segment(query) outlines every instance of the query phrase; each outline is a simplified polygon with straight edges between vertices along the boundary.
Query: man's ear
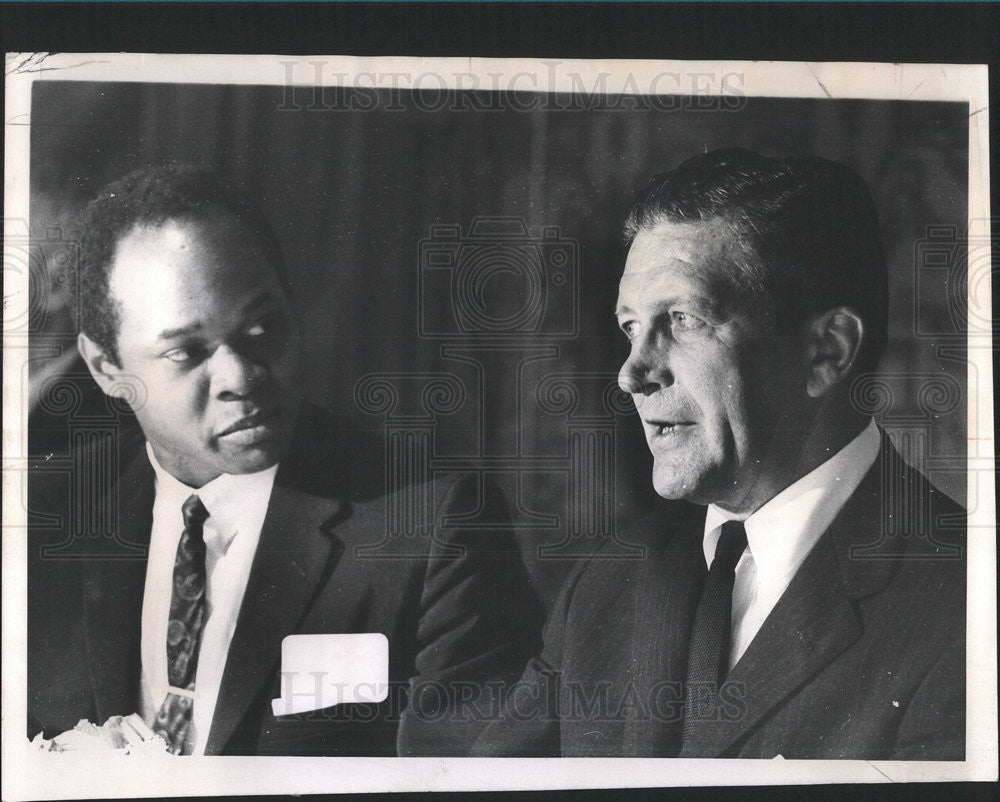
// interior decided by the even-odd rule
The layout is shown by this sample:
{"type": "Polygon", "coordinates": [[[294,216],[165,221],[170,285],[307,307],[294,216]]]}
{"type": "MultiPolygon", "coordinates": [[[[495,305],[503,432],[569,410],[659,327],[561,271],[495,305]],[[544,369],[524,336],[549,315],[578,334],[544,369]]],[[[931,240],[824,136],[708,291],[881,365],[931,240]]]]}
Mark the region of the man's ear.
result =
{"type": "Polygon", "coordinates": [[[121,385],[122,370],[108,355],[105,350],[82,332],[78,335],[77,348],[94,379],[104,392],[109,395],[116,396],[121,395],[121,385]]]}
{"type": "Polygon", "coordinates": [[[819,314],[810,321],[807,328],[808,358],[807,394],[814,399],[824,395],[835,385],[845,379],[856,359],[865,334],[864,324],[860,316],[850,307],[837,307],[819,314]]]}

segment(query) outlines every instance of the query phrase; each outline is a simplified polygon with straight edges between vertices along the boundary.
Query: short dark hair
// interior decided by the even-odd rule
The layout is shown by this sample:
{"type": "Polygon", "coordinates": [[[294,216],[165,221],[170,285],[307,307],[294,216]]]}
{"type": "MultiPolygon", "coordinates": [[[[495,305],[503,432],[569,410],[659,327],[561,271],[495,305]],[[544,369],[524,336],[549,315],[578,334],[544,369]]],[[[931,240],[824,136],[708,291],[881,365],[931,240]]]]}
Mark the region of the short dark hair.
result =
{"type": "Polygon", "coordinates": [[[275,269],[283,288],[288,292],[288,283],[278,240],[266,219],[245,194],[232,187],[210,171],[192,165],[167,165],[136,170],[106,186],[86,207],[80,219],[80,271],[78,285],[80,296],[80,330],[93,340],[117,364],[119,360],[117,337],[120,321],[120,310],[110,291],[109,279],[115,250],[120,240],[137,226],[158,226],[170,220],[201,220],[214,213],[230,216],[250,229],[258,240],[268,261],[275,269]]]}
{"type": "Polygon", "coordinates": [[[854,367],[855,373],[874,371],[886,345],[888,324],[888,282],[875,202],[868,184],[849,167],[821,158],[787,159],[766,157],[743,149],[723,149],[692,157],[671,172],[655,176],[630,206],[624,226],[626,241],[663,222],[699,222],[720,220],[730,226],[747,257],[737,260],[734,281],[747,302],[766,315],[780,333],[796,333],[812,315],[837,306],[849,306],[863,318],[866,335],[854,367]]]}

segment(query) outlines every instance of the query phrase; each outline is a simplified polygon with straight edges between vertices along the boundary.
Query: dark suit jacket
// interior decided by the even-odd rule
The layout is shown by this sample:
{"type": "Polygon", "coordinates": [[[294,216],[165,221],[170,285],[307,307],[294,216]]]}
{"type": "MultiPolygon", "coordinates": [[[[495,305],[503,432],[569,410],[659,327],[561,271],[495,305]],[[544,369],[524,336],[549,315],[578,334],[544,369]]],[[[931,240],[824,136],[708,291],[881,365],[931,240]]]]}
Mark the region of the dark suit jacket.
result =
{"type": "Polygon", "coordinates": [[[811,552],[714,700],[700,709],[692,741],[680,751],[688,639],[706,570],[702,548],[704,508],[697,508],[681,523],[654,518],[640,522],[636,530],[650,538],[645,560],[601,560],[599,552],[568,579],[548,625],[542,654],[532,659],[506,705],[503,716],[483,731],[473,752],[478,755],[844,758],[962,760],[965,734],[965,519],[963,509],[935,490],[892,449],[884,435],[881,457],[811,552]]]}
{"type": "MultiPolygon", "coordinates": [[[[514,681],[533,649],[532,624],[539,621],[535,598],[510,531],[503,497],[471,475],[409,487],[401,509],[421,496],[431,502],[438,517],[465,514],[463,523],[439,526],[435,537],[384,538],[388,528],[383,451],[358,442],[357,433],[339,427],[328,413],[304,403],[292,448],[279,467],[228,657],[206,749],[207,754],[393,755],[409,682],[482,683],[489,679],[514,681]],[[348,704],[310,714],[273,717],[269,703],[280,696],[280,642],[288,634],[381,632],[388,637],[392,690],[382,704],[348,704]]],[[[140,622],[153,497],[153,475],[138,432],[121,435],[121,469],[108,490],[118,502],[118,537],[138,547],[139,558],[125,558],[124,546],[103,541],[106,554],[84,560],[41,554],[42,543],[66,537],[68,503],[80,503],[66,483],[33,478],[29,485],[32,511],[58,515],[30,528],[28,650],[29,736],[42,729],[49,736],[73,727],[81,717],[100,723],[112,715],[137,712],[140,671],[140,622]]],[[[441,696],[437,709],[423,717],[410,715],[408,750],[415,753],[463,753],[473,741],[476,730],[450,725],[445,711],[452,697],[441,696]]]]}

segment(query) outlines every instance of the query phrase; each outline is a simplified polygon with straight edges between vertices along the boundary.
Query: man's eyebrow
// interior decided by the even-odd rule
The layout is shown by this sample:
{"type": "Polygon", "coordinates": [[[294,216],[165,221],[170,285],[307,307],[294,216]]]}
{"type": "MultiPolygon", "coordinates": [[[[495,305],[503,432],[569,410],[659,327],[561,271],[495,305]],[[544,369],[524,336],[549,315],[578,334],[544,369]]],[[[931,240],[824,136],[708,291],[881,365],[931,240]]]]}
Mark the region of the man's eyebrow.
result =
{"type": "MultiPolygon", "coordinates": [[[[200,321],[184,326],[161,331],[158,335],[158,340],[170,340],[194,335],[201,331],[204,327],[200,321]]],[[[243,316],[249,316],[279,300],[273,293],[264,291],[249,302],[244,306],[242,312],[243,316]]]]}
{"type": "Polygon", "coordinates": [[[243,315],[249,315],[263,308],[280,301],[280,299],[272,293],[268,291],[264,291],[249,302],[243,307],[243,315]]]}
{"type": "MultiPolygon", "coordinates": [[[[651,311],[658,314],[672,306],[679,306],[687,308],[694,313],[709,316],[718,316],[722,311],[724,304],[718,299],[697,294],[679,294],[658,299],[652,306],[651,311]]],[[[617,307],[614,313],[616,317],[635,314],[634,310],[625,304],[617,307]]]]}
{"type": "Polygon", "coordinates": [[[170,340],[192,335],[203,329],[202,323],[194,323],[186,326],[171,329],[167,329],[160,332],[158,336],[158,340],[170,340]]]}

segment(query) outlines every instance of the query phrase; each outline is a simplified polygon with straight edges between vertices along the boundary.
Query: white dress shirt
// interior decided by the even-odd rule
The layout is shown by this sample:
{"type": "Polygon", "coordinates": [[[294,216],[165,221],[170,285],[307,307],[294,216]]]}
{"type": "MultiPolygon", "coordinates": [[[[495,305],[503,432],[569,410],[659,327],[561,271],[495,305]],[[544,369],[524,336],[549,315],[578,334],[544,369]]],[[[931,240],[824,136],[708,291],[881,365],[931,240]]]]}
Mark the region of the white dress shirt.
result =
{"type": "MultiPolygon", "coordinates": [[[[835,455],[785,489],[744,520],[748,545],[736,567],[733,593],[731,638],[729,668],[735,666],[788,586],[804,559],[856,489],[877,458],[880,447],[880,434],[873,419],[863,432],[835,455]]],[[[739,518],[711,504],[707,512],[703,545],[707,565],[711,566],[723,523],[739,518]]]]}
{"type": "Polygon", "coordinates": [[[243,475],[224,474],[197,490],[180,482],[160,466],[147,442],[147,453],[155,473],[155,500],[142,610],[141,651],[142,669],[140,711],[145,721],[151,724],[169,689],[166,644],[172,589],[172,577],[177,547],[184,528],[182,505],[191,494],[197,494],[209,514],[203,528],[206,547],[207,589],[207,617],[203,630],[196,675],[192,727],[193,754],[203,754],[215,708],[222,676],[277,470],[277,465],[258,473],[243,475]]]}

